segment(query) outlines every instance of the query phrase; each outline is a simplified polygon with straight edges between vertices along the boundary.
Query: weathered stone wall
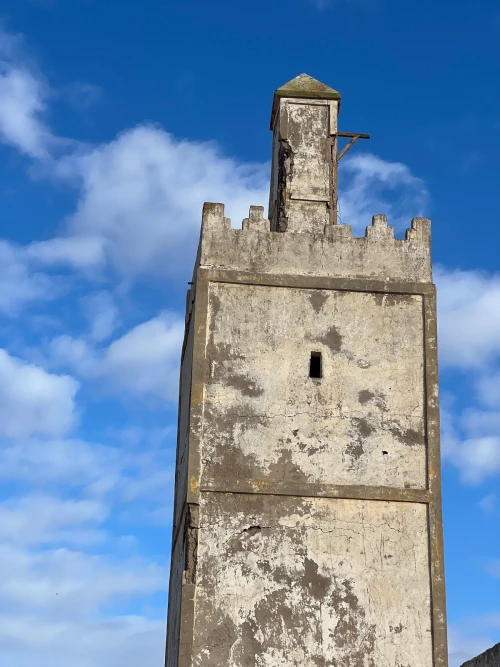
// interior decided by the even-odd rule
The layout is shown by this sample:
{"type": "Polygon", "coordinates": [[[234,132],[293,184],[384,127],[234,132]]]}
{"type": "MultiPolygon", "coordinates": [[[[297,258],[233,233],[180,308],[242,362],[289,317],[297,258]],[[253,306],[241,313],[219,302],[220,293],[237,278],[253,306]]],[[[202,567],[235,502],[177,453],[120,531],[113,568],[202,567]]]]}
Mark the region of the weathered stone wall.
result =
{"type": "Polygon", "coordinates": [[[269,211],[272,229],[278,231],[317,233],[323,233],[332,220],[336,176],[332,163],[332,152],[335,148],[334,137],[337,131],[337,123],[339,102],[335,100],[305,99],[285,99],[280,101],[274,120],[273,137],[274,142],[269,211]]]}
{"type": "Polygon", "coordinates": [[[253,667],[349,665],[353,667],[377,667],[381,665],[433,667],[432,650],[426,507],[420,504],[231,494],[205,494],[201,503],[197,594],[194,631],[193,664],[197,667],[253,667]]]}
{"type": "Polygon", "coordinates": [[[424,332],[422,296],[216,283],[209,284],[201,446],[201,489],[265,492],[281,490],[285,496],[201,492],[196,606],[194,628],[193,665],[238,667],[312,664],[324,666],[348,660],[357,667],[377,667],[381,664],[432,666],[432,653],[427,510],[425,504],[299,497],[325,493],[339,486],[424,490],[427,485],[427,456],[425,439],[424,332]],[[322,379],[309,378],[310,352],[322,353],[322,379]]]}
{"type": "Polygon", "coordinates": [[[360,485],[422,489],[426,488],[426,458],[424,416],[423,326],[422,299],[420,295],[382,294],[212,283],[209,293],[209,334],[207,353],[210,365],[204,397],[205,414],[202,449],[202,484],[218,487],[227,479],[255,484],[284,480],[289,484],[360,485]],[[321,380],[309,378],[310,352],[320,353],[323,371],[321,380]]]}
{"type": "Polygon", "coordinates": [[[464,663],[461,667],[500,667],[500,642],[494,646],[473,659],[464,663]]]}
{"type": "Polygon", "coordinates": [[[203,217],[199,264],[204,267],[284,275],[333,276],[341,278],[367,278],[387,281],[432,282],[430,251],[430,221],[422,218],[414,218],[405,239],[395,239],[392,227],[388,227],[386,216],[379,215],[375,216],[364,237],[353,237],[350,226],[336,225],[328,228],[326,234],[287,233],[271,232],[269,221],[263,218],[263,208],[252,206],[249,218],[243,221],[243,230],[231,229],[229,218],[224,217],[224,206],[220,204],[205,204],[203,217]]]}
{"type": "Polygon", "coordinates": [[[261,209],[253,207],[241,230],[232,230],[221,205],[206,205],[192,296],[197,307],[188,315],[183,363],[176,492],[176,537],[172,570],[168,640],[179,647],[168,654],[167,667],[262,667],[339,664],[348,660],[356,667],[376,667],[385,663],[401,667],[446,667],[441,561],[429,568],[441,554],[434,502],[439,483],[435,445],[430,459],[429,428],[436,432],[435,348],[428,220],[415,219],[404,240],[395,240],[384,216],[375,216],[364,238],[353,238],[349,229],[338,227],[325,236],[269,231],[261,209]],[[310,353],[321,354],[322,378],[309,378],[310,353]],[[186,518],[193,507],[199,514],[194,532],[186,518]]]}

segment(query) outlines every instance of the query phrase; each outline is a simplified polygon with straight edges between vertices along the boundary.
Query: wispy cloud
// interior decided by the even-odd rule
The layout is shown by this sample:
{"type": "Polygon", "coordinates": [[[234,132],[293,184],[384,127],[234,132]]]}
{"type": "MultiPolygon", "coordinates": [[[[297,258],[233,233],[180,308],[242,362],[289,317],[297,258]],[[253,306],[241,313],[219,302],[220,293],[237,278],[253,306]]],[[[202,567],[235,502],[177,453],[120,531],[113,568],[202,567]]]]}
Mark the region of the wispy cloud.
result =
{"type": "Polygon", "coordinates": [[[118,391],[125,391],[134,396],[156,396],[168,400],[177,400],[177,370],[184,330],[184,321],[180,316],[170,313],[164,313],[136,326],[111,342],[108,347],[95,347],[90,340],[63,335],[53,339],[50,344],[50,357],[53,362],[67,367],[86,380],[103,379],[118,391]]]}
{"type": "Polygon", "coordinates": [[[52,278],[42,272],[30,268],[26,261],[24,249],[19,248],[13,244],[0,239],[0,313],[9,316],[13,316],[17,314],[27,305],[40,300],[48,300],[54,297],[56,291],[56,286],[52,278]]]}
{"type": "Polygon", "coordinates": [[[487,478],[500,474],[500,306],[500,276],[476,271],[450,271],[439,266],[435,271],[435,278],[438,288],[438,310],[440,362],[443,368],[469,373],[469,384],[473,389],[468,409],[462,414],[443,410],[442,419],[443,453],[446,459],[459,469],[462,481],[477,485],[487,478]],[[475,400],[477,407],[471,407],[475,400]]]}
{"type": "Polygon", "coordinates": [[[500,275],[490,274],[478,271],[448,270],[438,266],[435,272],[435,278],[438,288],[440,351],[440,361],[447,366],[465,369],[479,369],[484,368],[500,357],[500,275]]]}
{"type": "Polygon", "coordinates": [[[0,137],[6,142],[30,157],[41,159],[48,157],[48,146],[52,136],[46,122],[47,101],[49,90],[39,73],[34,71],[32,66],[24,56],[22,46],[22,38],[0,30],[0,137]]]}
{"type": "Polygon", "coordinates": [[[4,350],[0,349],[0,433],[9,436],[28,436],[34,434],[47,434],[56,435],[66,432],[74,425],[76,417],[75,398],[79,385],[72,377],[65,375],[56,375],[48,373],[43,369],[11,356],[4,350]]]}
{"type": "Polygon", "coordinates": [[[401,163],[388,162],[372,154],[359,153],[344,159],[339,170],[340,187],[339,212],[342,223],[351,224],[358,234],[362,233],[374,212],[387,215],[392,226],[399,231],[409,228],[410,217],[424,215],[428,200],[428,192],[423,180],[413,175],[408,167],[401,163]]]}

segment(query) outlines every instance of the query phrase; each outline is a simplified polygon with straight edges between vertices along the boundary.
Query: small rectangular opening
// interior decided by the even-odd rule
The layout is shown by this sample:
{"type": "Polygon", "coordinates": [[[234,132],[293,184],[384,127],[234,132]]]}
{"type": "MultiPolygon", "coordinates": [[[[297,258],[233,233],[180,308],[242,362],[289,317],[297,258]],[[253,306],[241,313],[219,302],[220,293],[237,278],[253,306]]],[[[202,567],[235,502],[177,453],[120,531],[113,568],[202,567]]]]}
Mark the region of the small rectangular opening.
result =
{"type": "Polygon", "coordinates": [[[310,362],[309,377],[312,378],[322,378],[322,360],[320,352],[311,352],[310,362]]]}

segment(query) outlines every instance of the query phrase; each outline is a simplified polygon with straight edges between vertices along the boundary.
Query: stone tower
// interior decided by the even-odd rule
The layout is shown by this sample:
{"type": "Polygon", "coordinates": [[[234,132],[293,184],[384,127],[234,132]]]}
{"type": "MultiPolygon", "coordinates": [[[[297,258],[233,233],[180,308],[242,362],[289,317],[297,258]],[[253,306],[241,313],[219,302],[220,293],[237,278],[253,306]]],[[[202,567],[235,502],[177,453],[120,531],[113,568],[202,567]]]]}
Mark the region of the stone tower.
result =
{"type": "Polygon", "coordinates": [[[198,255],[187,300],[185,337],[182,355],[176,481],[167,640],[166,667],[446,667],[447,652],[441,511],[435,291],[431,275],[430,222],[414,217],[404,239],[396,239],[384,215],[375,215],[363,238],[353,237],[350,226],[336,224],[338,136],[337,123],[340,94],[303,74],[275,93],[271,124],[274,136],[269,220],[263,217],[263,207],[252,207],[240,230],[231,228],[222,204],[205,204],[198,255]]]}

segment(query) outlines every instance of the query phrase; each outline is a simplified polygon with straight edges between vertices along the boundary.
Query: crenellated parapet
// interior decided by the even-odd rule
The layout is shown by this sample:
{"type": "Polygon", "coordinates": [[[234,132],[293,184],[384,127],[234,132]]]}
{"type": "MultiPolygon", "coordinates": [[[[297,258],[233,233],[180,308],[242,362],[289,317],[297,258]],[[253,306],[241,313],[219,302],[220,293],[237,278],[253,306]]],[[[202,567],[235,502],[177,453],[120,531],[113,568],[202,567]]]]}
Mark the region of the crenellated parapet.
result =
{"type": "Polygon", "coordinates": [[[244,219],[241,229],[232,228],[230,219],[225,216],[224,204],[206,203],[203,210],[202,228],[199,255],[199,266],[221,269],[279,274],[364,278],[388,281],[432,282],[430,244],[430,220],[418,217],[414,218],[403,239],[394,238],[394,228],[388,225],[386,215],[374,215],[363,237],[354,237],[350,225],[328,225],[324,233],[271,232],[270,221],[264,217],[264,207],[250,206],[249,217],[244,219]]]}

